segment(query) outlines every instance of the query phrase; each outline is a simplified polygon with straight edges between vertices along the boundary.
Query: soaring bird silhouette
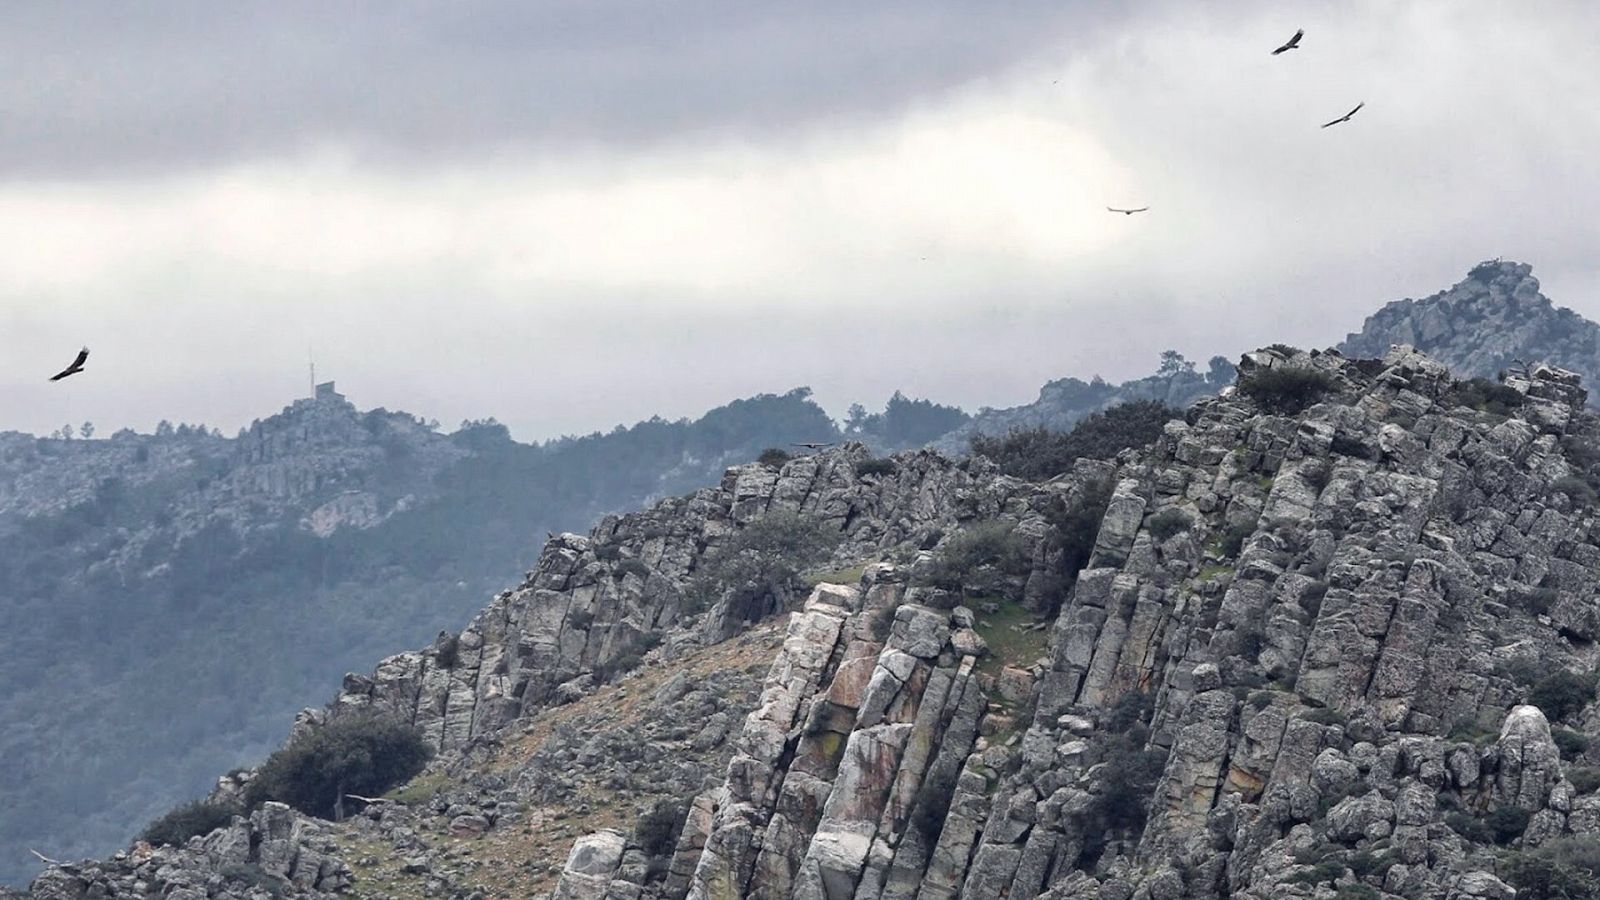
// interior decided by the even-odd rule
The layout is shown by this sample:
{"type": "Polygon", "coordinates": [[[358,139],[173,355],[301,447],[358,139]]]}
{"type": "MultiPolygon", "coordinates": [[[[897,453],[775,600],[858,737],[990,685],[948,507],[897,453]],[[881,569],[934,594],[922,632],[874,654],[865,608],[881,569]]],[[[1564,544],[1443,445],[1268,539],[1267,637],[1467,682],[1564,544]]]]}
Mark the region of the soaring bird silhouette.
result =
{"type": "Polygon", "coordinates": [[[1277,55],[1292,49],[1297,49],[1304,34],[1304,29],[1299,29],[1286,43],[1272,51],[1270,55],[1277,55]]]}
{"type": "Polygon", "coordinates": [[[88,348],[84,347],[80,351],[74,361],[65,369],[49,379],[51,381],[57,381],[84,370],[84,364],[89,354],[88,348]]]}
{"type": "Polygon", "coordinates": [[[803,447],[814,451],[833,446],[833,442],[793,442],[791,446],[803,447]]]}
{"type": "Polygon", "coordinates": [[[1364,100],[1354,108],[1342,116],[1336,119],[1326,123],[1321,126],[1323,128],[1349,121],[1360,109],[1364,107],[1364,100]]]}
{"type": "Polygon", "coordinates": [[[1130,209],[1114,208],[1107,206],[1107,210],[1112,212],[1119,213],[1126,215],[1130,215],[1146,211],[1150,208],[1148,207],[1143,207],[1135,209],[1130,209]]]}

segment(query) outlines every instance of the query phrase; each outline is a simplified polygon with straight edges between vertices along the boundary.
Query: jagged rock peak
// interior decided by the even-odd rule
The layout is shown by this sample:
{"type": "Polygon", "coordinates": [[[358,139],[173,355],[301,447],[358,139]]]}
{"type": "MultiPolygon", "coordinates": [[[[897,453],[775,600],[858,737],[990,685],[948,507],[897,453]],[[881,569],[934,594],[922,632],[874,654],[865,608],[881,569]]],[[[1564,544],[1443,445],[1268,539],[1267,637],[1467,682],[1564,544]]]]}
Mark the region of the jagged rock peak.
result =
{"type": "Polygon", "coordinates": [[[1591,382],[1600,374],[1600,326],[1567,308],[1557,307],[1544,296],[1529,264],[1496,259],[1478,264],[1459,284],[1423,299],[1405,299],[1391,302],[1367,319],[1361,331],[1350,334],[1338,349],[1350,356],[1381,356],[1393,344],[1413,345],[1462,375],[1488,377],[1524,365],[1547,362],[1579,373],[1591,382]]]}

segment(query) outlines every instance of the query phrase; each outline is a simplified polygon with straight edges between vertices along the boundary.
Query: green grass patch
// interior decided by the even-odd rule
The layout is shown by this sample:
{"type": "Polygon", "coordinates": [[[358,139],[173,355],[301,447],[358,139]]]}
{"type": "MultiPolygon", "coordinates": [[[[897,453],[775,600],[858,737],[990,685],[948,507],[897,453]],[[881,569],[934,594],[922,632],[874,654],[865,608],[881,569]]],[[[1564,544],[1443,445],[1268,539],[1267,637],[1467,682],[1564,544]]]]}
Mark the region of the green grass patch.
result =
{"type": "Polygon", "coordinates": [[[459,782],[451,776],[440,773],[422,775],[384,794],[382,798],[410,806],[418,806],[428,803],[441,793],[451,788],[459,786],[459,782]]]}
{"type": "Polygon", "coordinates": [[[857,565],[806,575],[803,580],[811,587],[826,583],[830,584],[857,585],[863,576],[865,569],[869,563],[863,562],[857,565]]]}
{"type": "Polygon", "coordinates": [[[977,671],[995,676],[1007,664],[1029,666],[1045,653],[1049,638],[1049,629],[1026,630],[1038,621],[1021,603],[1009,600],[987,600],[979,598],[972,605],[977,608],[988,602],[997,603],[999,608],[996,613],[979,613],[975,629],[988,646],[989,654],[979,661],[977,671]]]}

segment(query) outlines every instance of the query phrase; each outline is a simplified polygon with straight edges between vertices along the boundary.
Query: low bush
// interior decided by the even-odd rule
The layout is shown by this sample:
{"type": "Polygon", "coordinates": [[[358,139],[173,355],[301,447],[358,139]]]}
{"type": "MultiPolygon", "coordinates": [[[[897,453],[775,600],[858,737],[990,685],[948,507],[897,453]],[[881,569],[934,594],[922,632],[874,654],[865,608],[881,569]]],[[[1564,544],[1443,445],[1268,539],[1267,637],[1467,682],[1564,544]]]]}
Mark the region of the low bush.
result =
{"type": "Polygon", "coordinates": [[[1600,900],[1600,843],[1588,837],[1559,837],[1543,843],[1536,849],[1506,854],[1502,861],[1502,871],[1507,882],[1516,889],[1518,900],[1600,900]]]}
{"type": "Polygon", "coordinates": [[[1552,730],[1552,737],[1564,760],[1571,760],[1581,755],[1589,748],[1589,739],[1581,733],[1570,729],[1558,727],[1552,730]]]}
{"type": "Polygon", "coordinates": [[[1567,774],[1568,779],[1580,794],[1587,794],[1600,789],[1600,767],[1586,766],[1575,766],[1568,769],[1567,774]]]}
{"type": "Polygon", "coordinates": [[[452,669],[458,664],[460,655],[460,639],[458,634],[447,634],[440,643],[436,652],[436,662],[443,669],[452,669]]]}
{"type": "Polygon", "coordinates": [[[1487,844],[1494,841],[1494,832],[1484,821],[1464,811],[1449,812],[1444,817],[1444,822],[1453,831],[1468,841],[1478,844],[1487,844]]]}
{"type": "Polygon", "coordinates": [[[772,469],[779,469],[793,458],[791,454],[780,448],[773,447],[764,449],[757,458],[757,463],[772,469]]]}
{"type": "Polygon", "coordinates": [[[1239,391],[1254,400],[1267,411],[1283,415],[1295,415],[1317,403],[1334,388],[1334,382],[1330,375],[1314,369],[1286,366],[1280,366],[1255,372],[1239,382],[1239,391]]]}
{"type": "Polygon", "coordinates": [[[190,837],[209,834],[213,830],[228,825],[241,810],[233,803],[219,803],[206,800],[198,800],[176,807],[151,823],[141,832],[138,839],[156,845],[182,846],[190,837]]]}
{"type": "Polygon", "coordinates": [[[932,565],[923,578],[929,585],[959,592],[981,566],[992,565],[1002,572],[1011,575],[1026,574],[1029,564],[1025,546],[1011,523],[995,520],[974,525],[949,538],[937,551],[932,565]]]}
{"type": "Polygon", "coordinates": [[[1563,720],[1585,708],[1594,696],[1595,682],[1593,677],[1580,676],[1565,669],[1557,669],[1536,682],[1528,694],[1528,702],[1537,707],[1552,721],[1563,720]]]}
{"type": "Polygon", "coordinates": [[[1117,734],[1130,732],[1134,727],[1148,722],[1154,710],[1154,695],[1147,691],[1127,691],[1110,708],[1100,723],[1102,729],[1107,732],[1117,734]]]}
{"type": "Polygon", "coordinates": [[[1330,883],[1343,876],[1346,867],[1341,862],[1331,859],[1325,859],[1306,870],[1298,872],[1286,879],[1287,883],[1316,886],[1325,883],[1330,883]]]}
{"type": "Polygon", "coordinates": [[[1050,539],[1061,555],[1058,577],[1063,590],[1072,583],[1091,557],[1112,493],[1112,486],[1107,479],[1089,484],[1073,503],[1056,502],[1046,515],[1052,529],[1050,539]]]}
{"type": "Polygon", "coordinates": [[[1501,416],[1509,416],[1524,404],[1524,397],[1519,391],[1489,379],[1478,377],[1455,383],[1445,397],[1444,402],[1450,405],[1463,406],[1501,416]]]}
{"type": "Polygon", "coordinates": [[[1485,823],[1491,832],[1496,843],[1503,845],[1509,844],[1521,836],[1526,829],[1530,819],[1530,813],[1526,810],[1517,807],[1501,806],[1492,811],[1485,819],[1485,823]]]}
{"type": "Polygon", "coordinates": [[[1218,552],[1223,558],[1236,559],[1239,555],[1247,538],[1255,532],[1255,526],[1248,524],[1231,525],[1224,531],[1218,543],[1218,552]]]}
{"type": "Polygon", "coordinates": [[[786,600],[800,572],[821,563],[841,541],[842,535],[811,518],[787,511],[772,511],[752,521],[705,556],[686,589],[686,609],[705,608],[729,590],[735,591],[749,608],[760,608],[763,596],[778,601],[786,600]]]}
{"type": "Polygon", "coordinates": [[[1574,505],[1582,507],[1593,506],[1597,500],[1596,490],[1583,478],[1569,475],[1556,479],[1551,485],[1551,490],[1556,493],[1566,494],[1574,505]]]}
{"type": "Polygon", "coordinates": [[[874,458],[859,461],[855,467],[855,472],[858,477],[879,476],[888,476],[897,473],[897,465],[892,459],[884,458],[874,458]]]}
{"type": "Polygon", "coordinates": [[[369,713],[339,717],[320,727],[301,732],[288,745],[270,755],[246,788],[246,802],[252,808],[267,800],[284,802],[307,814],[327,818],[342,810],[344,794],[378,795],[420,773],[432,751],[415,728],[392,717],[369,713]]]}
{"type": "Polygon", "coordinates": [[[1146,527],[1154,538],[1159,541],[1165,541],[1181,532],[1189,529],[1194,522],[1189,515],[1176,508],[1168,508],[1153,515],[1146,521],[1146,527]]]}
{"type": "Polygon", "coordinates": [[[972,453],[993,459],[1005,474],[1032,480],[1046,480],[1069,471],[1079,458],[1110,459],[1123,450],[1147,445],[1160,436],[1167,422],[1182,416],[1182,412],[1155,401],[1136,401],[1112,407],[1083,418],[1067,433],[1042,428],[1013,431],[1002,437],[975,435],[971,442],[972,453]]]}

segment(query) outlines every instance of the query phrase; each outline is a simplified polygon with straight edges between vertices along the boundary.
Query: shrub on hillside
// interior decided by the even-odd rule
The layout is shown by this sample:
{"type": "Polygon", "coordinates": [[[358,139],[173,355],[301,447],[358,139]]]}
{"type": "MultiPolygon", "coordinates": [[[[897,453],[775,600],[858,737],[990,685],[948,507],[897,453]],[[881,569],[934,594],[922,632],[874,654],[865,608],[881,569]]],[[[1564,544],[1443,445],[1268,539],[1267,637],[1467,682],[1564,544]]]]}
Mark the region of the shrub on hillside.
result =
{"type": "Polygon", "coordinates": [[[1501,416],[1509,416],[1524,403],[1524,396],[1515,389],[1485,378],[1478,377],[1454,383],[1443,400],[1450,405],[1463,406],[1501,416]]]}
{"type": "Polygon", "coordinates": [[[938,550],[932,565],[924,577],[927,584],[953,591],[960,590],[981,566],[992,565],[1004,573],[1015,575],[1026,573],[1029,563],[1024,545],[1011,523],[1000,521],[989,521],[972,526],[949,538],[938,550]]]}
{"type": "Polygon", "coordinates": [[[1507,883],[1516,889],[1519,900],[1600,900],[1600,843],[1585,837],[1558,837],[1543,843],[1536,849],[1506,854],[1503,860],[1503,869],[1507,883]]]}
{"type": "Polygon", "coordinates": [[[1090,559],[1111,498],[1112,486],[1109,480],[1102,480],[1087,485],[1082,493],[1070,504],[1063,501],[1056,501],[1046,514],[1051,528],[1050,539],[1060,554],[1058,581],[1063,591],[1075,581],[1078,574],[1090,559]]]}
{"type": "Polygon", "coordinates": [[[1041,428],[1013,431],[1003,436],[974,436],[971,441],[972,453],[993,459],[1005,474],[1032,480],[1045,480],[1067,472],[1079,458],[1110,459],[1123,450],[1147,445],[1159,437],[1168,421],[1182,416],[1182,412],[1155,401],[1136,401],[1115,406],[1084,418],[1071,431],[1064,433],[1041,428]]]}
{"type": "Polygon", "coordinates": [[[1573,766],[1567,770],[1567,777],[1579,794],[1587,794],[1600,789],[1600,767],[1586,766],[1573,766]]]}
{"type": "Polygon", "coordinates": [[[823,561],[842,539],[839,533],[821,525],[817,520],[787,511],[773,511],[755,519],[712,551],[704,558],[689,587],[688,594],[707,605],[729,589],[751,597],[763,594],[786,597],[791,584],[800,572],[823,561]]]}
{"type": "Polygon", "coordinates": [[[1558,478],[1551,483],[1551,490],[1556,493],[1565,493],[1576,506],[1594,506],[1597,499],[1597,492],[1586,479],[1575,476],[1569,475],[1558,478]]]}
{"type": "Polygon", "coordinates": [[[1169,508],[1155,514],[1147,521],[1146,526],[1154,538],[1159,541],[1164,541],[1190,528],[1193,523],[1191,517],[1179,509],[1169,508]]]}
{"type": "Polygon", "coordinates": [[[1257,529],[1251,524],[1237,524],[1228,527],[1224,532],[1218,543],[1218,551],[1222,557],[1229,559],[1236,559],[1242,550],[1245,541],[1257,529]]]}
{"type": "Polygon", "coordinates": [[[447,634],[438,645],[436,653],[436,659],[439,666],[444,669],[452,669],[458,664],[460,656],[460,639],[458,634],[447,634]]]}
{"type": "Polygon", "coordinates": [[[1522,835],[1526,829],[1530,819],[1530,813],[1526,810],[1517,807],[1503,806],[1495,809],[1485,818],[1485,822],[1492,834],[1496,843],[1503,845],[1509,844],[1522,835]]]}
{"type": "Polygon", "coordinates": [[[885,458],[875,458],[859,461],[855,467],[857,477],[893,475],[897,471],[897,467],[893,460],[885,458]]]}
{"type": "Polygon", "coordinates": [[[1463,838],[1473,843],[1482,844],[1487,844],[1493,841],[1494,836],[1492,831],[1485,822],[1463,811],[1455,811],[1445,814],[1444,821],[1447,826],[1463,838]]]}
{"type": "Polygon", "coordinates": [[[1529,692],[1528,702],[1537,707],[1552,721],[1562,720],[1580,711],[1593,699],[1595,686],[1594,678],[1577,675],[1565,669],[1557,669],[1537,681],[1529,692]]]}
{"type": "Polygon", "coordinates": [[[1297,414],[1318,402],[1334,388],[1334,382],[1330,375],[1314,369],[1284,366],[1257,371],[1239,381],[1239,392],[1253,399],[1269,412],[1285,415],[1297,414]]]}
{"type": "Polygon", "coordinates": [[[1147,691],[1127,691],[1110,707],[1100,725],[1104,731],[1116,734],[1127,733],[1137,726],[1147,722],[1154,711],[1154,695],[1147,691]]]}
{"type": "Polygon", "coordinates": [[[178,806],[149,824],[139,835],[139,840],[158,845],[181,846],[192,836],[208,834],[215,829],[227,826],[240,811],[234,804],[214,802],[202,799],[178,806]]]}
{"type": "Polygon", "coordinates": [[[269,800],[283,802],[307,814],[328,818],[342,812],[344,795],[351,793],[376,796],[420,773],[432,752],[415,728],[392,717],[369,713],[336,718],[324,726],[299,733],[289,744],[271,755],[246,787],[246,801],[251,808],[269,800]]]}
{"type": "Polygon", "coordinates": [[[792,459],[792,455],[784,450],[774,447],[764,449],[758,457],[757,462],[769,468],[779,469],[792,459]]]}
{"type": "Polygon", "coordinates": [[[1557,727],[1552,730],[1552,738],[1564,759],[1571,760],[1583,754],[1589,748],[1589,739],[1581,733],[1570,729],[1557,727]]]}

